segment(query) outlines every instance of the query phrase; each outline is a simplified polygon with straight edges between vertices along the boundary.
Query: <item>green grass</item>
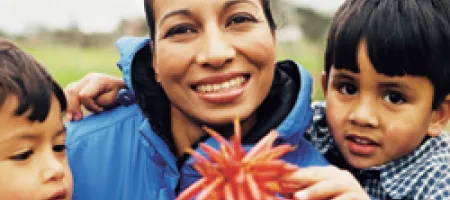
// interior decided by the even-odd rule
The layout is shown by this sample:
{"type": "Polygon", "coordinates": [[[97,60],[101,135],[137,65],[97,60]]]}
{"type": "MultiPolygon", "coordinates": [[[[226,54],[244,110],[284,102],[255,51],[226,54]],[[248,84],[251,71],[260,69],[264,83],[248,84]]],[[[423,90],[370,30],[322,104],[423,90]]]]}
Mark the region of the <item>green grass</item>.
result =
{"type": "Polygon", "coordinates": [[[116,61],[118,60],[119,56],[114,47],[106,48],[85,48],[56,45],[21,45],[19,46],[32,55],[49,70],[52,75],[61,86],[64,87],[69,83],[80,79],[90,72],[97,72],[120,76],[121,74],[116,65],[116,61]]]}

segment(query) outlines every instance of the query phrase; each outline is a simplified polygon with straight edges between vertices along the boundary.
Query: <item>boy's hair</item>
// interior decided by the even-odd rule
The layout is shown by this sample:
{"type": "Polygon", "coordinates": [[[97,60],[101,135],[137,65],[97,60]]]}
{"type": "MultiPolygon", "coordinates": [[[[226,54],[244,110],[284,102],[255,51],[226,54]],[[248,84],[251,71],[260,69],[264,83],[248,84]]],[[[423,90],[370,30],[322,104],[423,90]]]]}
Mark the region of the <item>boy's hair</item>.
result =
{"type": "Polygon", "coordinates": [[[52,94],[54,94],[59,102],[62,112],[66,111],[67,103],[63,91],[46,70],[32,57],[21,50],[12,43],[4,39],[0,38],[0,108],[2,107],[6,99],[9,95],[13,95],[17,97],[18,102],[18,106],[15,111],[14,116],[21,116],[30,110],[31,111],[28,116],[28,120],[43,122],[47,117],[50,110],[51,98],[52,94]]]}
{"type": "Polygon", "coordinates": [[[424,76],[430,80],[434,87],[433,109],[436,109],[449,93],[450,81],[450,0],[347,0],[338,10],[330,27],[325,56],[325,69],[327,80],[332,66],[338,69],[346,69],[355,73],[359,72],[357,57],[358,44],[364,39],[367,44],[368,56],[377,72],[389,76],[401,76],[405,75],[424,76]]]}

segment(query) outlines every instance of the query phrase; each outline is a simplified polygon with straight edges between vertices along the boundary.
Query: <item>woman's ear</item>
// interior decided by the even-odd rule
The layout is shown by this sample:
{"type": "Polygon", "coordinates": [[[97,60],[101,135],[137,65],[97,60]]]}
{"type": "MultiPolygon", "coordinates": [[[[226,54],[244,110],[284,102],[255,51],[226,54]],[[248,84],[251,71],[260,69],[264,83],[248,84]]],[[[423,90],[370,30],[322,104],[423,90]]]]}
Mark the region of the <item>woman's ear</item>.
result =
{"type": "Polygon", "coordinates": [[[450,95],[447,95],[446,97],[440,105],[436,110],[432,111],[432,115],[430,123],[428,129],[428,135],[432,137],[438,136],[446,126],[448,121],[450,117],[450,95]]]}
{"type": "Polygon", "coordinates": [[[321,76],[321,81],[322,89],[325,97],[327,94],[327,79],[325,71],[322,71],[321,76]]]}

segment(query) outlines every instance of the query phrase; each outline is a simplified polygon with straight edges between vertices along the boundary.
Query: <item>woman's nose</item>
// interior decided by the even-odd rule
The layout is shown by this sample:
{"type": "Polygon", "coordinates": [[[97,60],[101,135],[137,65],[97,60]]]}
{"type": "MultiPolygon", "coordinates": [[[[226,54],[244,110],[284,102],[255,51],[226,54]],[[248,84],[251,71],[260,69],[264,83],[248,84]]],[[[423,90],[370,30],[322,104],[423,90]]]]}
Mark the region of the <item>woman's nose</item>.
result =
{"type": "Polygon", "coordinates": [[[205,31],[204,36],[200,39],[202,40],[201,44],[203,44],[197,48],[199,48],[197,56],[197,63],[204,67],[222,67],[226,64],[232,62],[236,55],[236,51],[230,41],[232,39],[225,36],[219,28],[215,28],[205,31]]]}

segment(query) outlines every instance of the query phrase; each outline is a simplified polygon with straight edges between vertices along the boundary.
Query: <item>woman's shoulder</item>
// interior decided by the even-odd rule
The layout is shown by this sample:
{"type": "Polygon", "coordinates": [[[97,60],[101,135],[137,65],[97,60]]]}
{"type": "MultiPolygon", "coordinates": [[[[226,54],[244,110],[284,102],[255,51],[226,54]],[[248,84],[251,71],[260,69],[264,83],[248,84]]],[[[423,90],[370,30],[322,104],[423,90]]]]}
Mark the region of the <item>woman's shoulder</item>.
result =
{"type": "Polygon", "coordinates": [[[109,135],[123,131],[134,129],[142,124],[145,118],[143,116],[137,104],[126,107],[127,106],[120,106],[111,110],[105,111],[99,114],[91,114],[79,121],[71,122],[66,123],[67,133],[66,143],[70,145],[80,140],[88,140],[94,137],[99,137],[103,134],[109,134],[109,135]]]}

